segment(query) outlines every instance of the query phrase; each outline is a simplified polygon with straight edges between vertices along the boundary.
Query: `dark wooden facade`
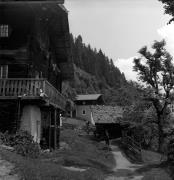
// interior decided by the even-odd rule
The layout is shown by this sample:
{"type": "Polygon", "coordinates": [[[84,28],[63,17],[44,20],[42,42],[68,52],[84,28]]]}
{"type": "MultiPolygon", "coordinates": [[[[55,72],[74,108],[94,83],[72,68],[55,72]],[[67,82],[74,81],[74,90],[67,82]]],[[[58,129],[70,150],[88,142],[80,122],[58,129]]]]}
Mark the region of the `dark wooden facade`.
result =
{"type": "Polygon", "coordinates": [[[59,121],[59,112],[65,110],[66,100],[61,93],[61,85],[63,80],[73,76],[73,66],[70,62],[70,49],[69,32],[68,15],[66,10],[63,5],[64,0],[52,1],[0,1],[0,2],[0,104],[8,109],[8,104],[16,102],[17,110],[15,114],[17,119],[15,124],[16,128],[20,118],[22,109],[26,104],[37,105],[43,113],[47,112],[48,116],[47,118],[50,123],[48,127],[49,140],[49,145],[51,145],[51,137],[54,133],[56,138],[56,128],[59,121]],[[54,123],[52,123],[52,119],[54,119],[54,123]],[[55,132],[51,132],[53,128],[55,132]]]}

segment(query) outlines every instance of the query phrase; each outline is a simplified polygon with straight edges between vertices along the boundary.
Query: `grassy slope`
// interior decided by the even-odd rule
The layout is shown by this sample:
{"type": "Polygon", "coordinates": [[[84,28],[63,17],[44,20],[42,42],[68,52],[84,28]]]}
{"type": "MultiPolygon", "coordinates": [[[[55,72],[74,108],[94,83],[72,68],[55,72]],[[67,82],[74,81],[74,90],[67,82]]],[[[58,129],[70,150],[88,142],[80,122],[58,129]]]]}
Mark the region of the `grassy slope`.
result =
{"type": "Polygon", "coordinates": [[[170,180],[174,179],[173,173],[174,167],[173,169],[171,168],[172,166],[166,162],[161,163],[159,162],[155,162],[158,158],[154,156],[157,156],[157,153],[152,152],[148,151],[148,153],[142,153],[142,154],[141,158],[137,153],[131,151],[124,146],[119,143],[119,147],[121,148],[124,153],[124,154],[131,163],[142,164],[142,167],[141,167],[134,172],[140,174],[143,176],[144,176],[142,180],[170,180]]]}
{"type": "Polygon", "coordinates": [[[105,150],[104,145],[90,140],[88,137],[79,137],[77,132],[73,130],[63,130],[61,133],[61,141],[68,143],[68,148],[56,151],[51,153],[44,154],[43,153],[39,159],[28,159],[9,151],[0,148],[0,153],[2,157],[11,162],[16,164],[17,169],[21,174],[22,177],[26,180],[50,180],[54,179],[59,180],[100,180],[104,179],[105,175],[110,172],[109,169],[115,166],[114,159],[109,151],[105,150]],[[88,169],[84,172],[75,172],[64,169],[62,166],[70,166],[83,168],[88,169]]]}

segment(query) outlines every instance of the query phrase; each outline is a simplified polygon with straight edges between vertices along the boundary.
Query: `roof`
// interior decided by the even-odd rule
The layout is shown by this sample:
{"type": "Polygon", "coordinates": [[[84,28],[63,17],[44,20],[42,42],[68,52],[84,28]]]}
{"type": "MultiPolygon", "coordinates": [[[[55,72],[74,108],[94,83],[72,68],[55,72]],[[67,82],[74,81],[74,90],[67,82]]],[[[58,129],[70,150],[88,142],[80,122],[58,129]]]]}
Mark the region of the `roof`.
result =
{"type": "Polygon", "coordinates": [[[91,109],[92,109],[93,119],[95,123],[118,123],[120,122],[120,118],[122,118],[123,110],[123,108],[119,106],[103,106],[95,105],[97,106],[92,106],[91,109]]]}
{"type": "Polygon", "coordinates": [[[84,95],[77,95],[76,97],[76,101],[80,101],[89,100],[97,100],[100,96],[101,98],[102,94],[88,94],[84,95]]]}

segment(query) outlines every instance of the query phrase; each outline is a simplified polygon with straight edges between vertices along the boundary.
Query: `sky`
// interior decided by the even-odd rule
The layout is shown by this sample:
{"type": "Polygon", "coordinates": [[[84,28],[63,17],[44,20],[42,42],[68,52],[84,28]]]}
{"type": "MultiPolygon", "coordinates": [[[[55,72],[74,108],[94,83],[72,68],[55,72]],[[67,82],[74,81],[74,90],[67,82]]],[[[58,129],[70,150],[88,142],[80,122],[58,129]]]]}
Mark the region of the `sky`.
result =
{"type": "Polygon", "coordinates": [[[77,36],[80,34],[86,44],[90,44],[94,48],[101,49],[108,57],[113,59],[115,64],[126,76],[127,80],[137,80],[135,72],[132,72],[133,58],[138,55],[138,50],[142,47],[146,45],[150,46],[154,40],[160,40],[163,38],[165,38],[167,42],[169,51],[174,53],[174,25],[166,26],[166,25],[170,18],[169,16],[164,14],[163,4],[157,0],[90,0],[65,0],[65,6],[69,12],[69,16],[70,32],[77,36]]]}

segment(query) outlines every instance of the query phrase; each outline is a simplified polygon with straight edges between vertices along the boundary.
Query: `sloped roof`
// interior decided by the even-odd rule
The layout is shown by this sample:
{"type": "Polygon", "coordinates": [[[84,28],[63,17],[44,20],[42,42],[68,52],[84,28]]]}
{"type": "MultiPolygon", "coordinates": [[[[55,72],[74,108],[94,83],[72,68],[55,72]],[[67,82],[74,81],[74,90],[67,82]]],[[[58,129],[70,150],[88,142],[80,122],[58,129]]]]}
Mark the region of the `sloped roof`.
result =
{"type": "Polygon", "coordinates": [[[123,110],[123,108],[118,106],[102,106],[96,105],[91,107],[92,111],[93,119],[95,123],[119,123],[119,119],[122,118],[123,110]]]}
{"type": "Polygon", "coordinates": [[[76,101],[80,101],[89,100],[97,100],[100,96],[101,98],[102,94],[89,94],[85,95],[77,95],[76,97],[76,101]]]}

